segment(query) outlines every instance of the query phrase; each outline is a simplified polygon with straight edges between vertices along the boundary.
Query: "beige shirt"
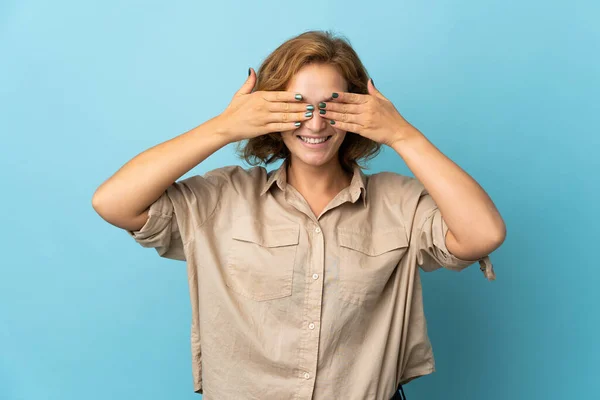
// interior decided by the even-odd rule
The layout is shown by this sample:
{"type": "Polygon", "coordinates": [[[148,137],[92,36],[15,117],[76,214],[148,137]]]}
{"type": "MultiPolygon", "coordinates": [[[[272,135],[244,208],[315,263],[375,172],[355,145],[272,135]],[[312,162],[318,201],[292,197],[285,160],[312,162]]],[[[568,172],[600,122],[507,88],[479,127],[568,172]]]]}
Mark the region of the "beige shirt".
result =
{"type": "Polygon", "coordinates": [[[495,279],[489,256],[473,261],[461,260],[449,253],[445,245],[445,236],[448,228],[432,198],[417,179],[391,172],[366,175],[356,167],[350,186],[344,189],[316,217],[300,193],[286,182],[286,161],[280,168],[269,173],[262,167],[247,168],[228,166],[176,182],[150,207],[148,222],[137,232],[126,231],[142,246],[155,248],[159,256],[186,261],[191,301],[191,347],[194,390],[209,400],[258,399],[262,400],[391,399],[398,385],[435,371],[434,359],[427,331],[418,265],[425,271],[444,268],[460,270],[478,261],[488,279],[495,279]]]}

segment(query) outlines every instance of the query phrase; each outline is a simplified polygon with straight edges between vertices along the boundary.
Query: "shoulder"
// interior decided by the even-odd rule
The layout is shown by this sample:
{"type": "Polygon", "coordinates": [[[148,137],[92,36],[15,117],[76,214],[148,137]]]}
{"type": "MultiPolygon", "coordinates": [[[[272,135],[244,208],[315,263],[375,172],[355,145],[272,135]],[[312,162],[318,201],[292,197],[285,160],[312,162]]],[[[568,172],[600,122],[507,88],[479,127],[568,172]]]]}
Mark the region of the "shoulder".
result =
{"type": "Polygon", "coordinates": [[[247,169],[237,165],[229,165],[210,170],[202,174],[196,174],[183,179],[176,182],[174,186],[186,186],[192,188],[211,187],[237,187],[241,188],[247,186],[253,186],[260,182],[265,182],[267,178],[267,170],[263,167],[254,167],[247,169]]]}
{"type": "Polygon", "coordinates": [[[201,177],[218,185],[233,188],[237,191],[243,191],[249,188],[254,188],[267,181],[267,170],[262,166],[257,166],[249,168],[245,168],[239,165],[229,165],[210,170],[201,177]]]}
{"type": "Polygon", "coordinates": [[[420,196],[424,189],[424,187],[420,181],[413,177],[390,171],[384,171],[375,174],[367,175],[367,191],[369,194],[373,193],[377,197],[381,196],[388,197],[394,202],[401,202],[402,199],[412,198],[416,196],[420,196]]]}
{"type": "Polygon", "coordinates": [[[382,203],[386,210],[392,215],[399,212],[408,231],[412,229],[414,219],[418,212],[422,215],[430,213],[437,206],[420,180],[414,177],[388,171],[368,176],[368,195],[375,202],[382,203]]]}
{"type": "Polygon", "coordinates": [[[217,177],[233,181],[245,181],[249,179],[259,179],[264,177],[267,173],[265,167],[259,166],[249,168],[245,168],[239,165],[228,165],[211,170],[205,173],[203,177],[217,177]]]}

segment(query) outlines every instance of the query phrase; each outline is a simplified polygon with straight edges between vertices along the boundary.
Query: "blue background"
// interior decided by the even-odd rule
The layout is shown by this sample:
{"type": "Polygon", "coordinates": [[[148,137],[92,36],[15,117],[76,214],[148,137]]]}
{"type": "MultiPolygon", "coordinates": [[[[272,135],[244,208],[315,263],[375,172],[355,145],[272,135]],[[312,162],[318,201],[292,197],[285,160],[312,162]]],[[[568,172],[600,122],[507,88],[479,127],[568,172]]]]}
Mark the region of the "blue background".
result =
{"type": "MultiPolygon", "coordinates": [[[[488,283],[475,265],[460,273],[442,270],[422,275],[428,324],[438,370],[405,386],[408,399],[594,399],[600,389],[598,330],[600,323],[598,286],[599,202],[600,51],[600,7],[596,1],[353,1],[299,2],[284,7],[281,1],[243,2],[3,1],[0,5],[0,175],[2,185],[0,220],[3,254],[0,263],[0,399],[198,399],[192,390],[189,342],[190,308],[185,263],[160,258],[135,243],[125,232],[103,221],[90,206],[94,190],[122,165],[141,151],[186,131],[222,112],[247,76],[248,66],[255,67],[282,42],[308,29],[330,29],[349,38],[378,87],[413,125],[478,181],[491,196],[507,223],[508,235],[504,245],[491,255],[499,280],[488,283]]],[[[367,173],[389,170],[412,175],[399,156],[387,147],[367,173]]],[[[241,164],[230,144],[189,173],[202,173],[222,165],[241,164]]]]}

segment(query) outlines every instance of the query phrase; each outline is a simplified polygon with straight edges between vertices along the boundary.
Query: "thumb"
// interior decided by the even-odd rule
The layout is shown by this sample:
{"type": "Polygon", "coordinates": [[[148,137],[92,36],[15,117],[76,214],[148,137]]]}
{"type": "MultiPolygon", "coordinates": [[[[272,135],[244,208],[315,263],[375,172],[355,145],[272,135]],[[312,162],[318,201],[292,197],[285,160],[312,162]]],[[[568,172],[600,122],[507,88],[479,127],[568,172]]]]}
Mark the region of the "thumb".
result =
{"type": "Polygon", "coordinates": [[[367,87],[368,87],[368,93],[371,95],[378,96],[376,97],[382,98],[386,98],[381,93],[374,85],[373,78],[369,79],[367,87]]]}
{"type": "Polygon", "coordinates": [[[249,68],[248,72],[249,74],[247,79],[242,86],[235,95],[241,95],[250,94],[252,91],[256,83],[256,75],[253,69],[249,68]]]}

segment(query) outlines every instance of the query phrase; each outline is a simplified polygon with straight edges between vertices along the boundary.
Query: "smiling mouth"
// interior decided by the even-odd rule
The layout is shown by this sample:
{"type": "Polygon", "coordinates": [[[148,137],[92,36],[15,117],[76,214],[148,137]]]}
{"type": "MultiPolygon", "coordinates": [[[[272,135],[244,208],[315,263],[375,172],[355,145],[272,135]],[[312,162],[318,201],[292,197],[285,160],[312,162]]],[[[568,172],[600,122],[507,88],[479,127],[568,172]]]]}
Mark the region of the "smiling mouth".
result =
{"type": "Polygon", "coordinates": [[[299,139],[306,143],[311,144],[318,144],[323,143],[329,140],[332,136],[333,135],[329,135],[329,136],[318,138],[309,138],[301,136],[297,136],[299,139]]]}

